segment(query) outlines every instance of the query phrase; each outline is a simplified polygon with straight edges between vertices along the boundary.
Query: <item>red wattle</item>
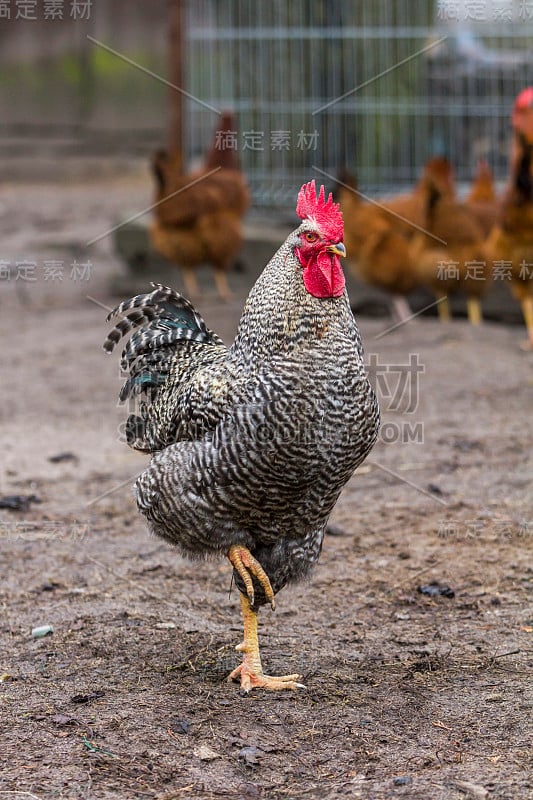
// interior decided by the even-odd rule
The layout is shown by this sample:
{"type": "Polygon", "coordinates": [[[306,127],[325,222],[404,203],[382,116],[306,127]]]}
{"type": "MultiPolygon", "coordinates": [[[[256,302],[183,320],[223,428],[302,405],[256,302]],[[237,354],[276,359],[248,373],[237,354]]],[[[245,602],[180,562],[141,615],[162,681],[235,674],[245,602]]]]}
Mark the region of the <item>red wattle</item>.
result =
{"type": "Polygon", "coordinates": [[[340,257],[322,250],[317,257],[310,260],[305,267],[303,273],[303,279],[306,290],[315,297],[322,298],[338,297],[343,294],[345,285],[345,278],[340,263],[340,257]]]}

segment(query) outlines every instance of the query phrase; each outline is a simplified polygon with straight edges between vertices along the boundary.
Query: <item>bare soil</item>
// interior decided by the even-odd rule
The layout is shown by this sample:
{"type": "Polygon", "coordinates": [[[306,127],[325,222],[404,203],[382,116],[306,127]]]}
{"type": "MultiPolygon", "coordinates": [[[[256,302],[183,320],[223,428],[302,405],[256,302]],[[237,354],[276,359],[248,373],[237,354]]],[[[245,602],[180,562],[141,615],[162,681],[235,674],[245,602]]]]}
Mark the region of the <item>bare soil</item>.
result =
{"type": "MultiPolygon", "coordinates": [[[[490,324],[474,330],[463,321],[446,325],[420,318],[381,337],[390,320],[360,319],[368,361],[375,367],[386,428],[372,455],[347,486],[331,520],[335,526],[311,581],[279,593],[277,611],[261,610],[262,654],[270,673],[302,672],[306,691],[242,695],[225,677],[240,660],[234,649],[242,634],[237,593],[229,594],[231,567],[223,562],[192,564],[148,535],[129,488],[147,460],[121,443],[118,358],[104,356],[105,311],[85,296],[111,307],[110,279],[121,271],[107,239],[86,250],[84,242],[110,227],[117,215],[150,203],[145,181],[112,185],[7,187],[0,194],[3,259],[93,258],[95,270],[86,284],[68,277],[54,285],[42,278],[23,287],[12,279],[0,281],[2,495],[36,495],[40,501],[21,511],[0,510],[2,581],[0,592],[0,796],[8,798],[153,798],[171,800],[182,798],[402,798],[519,800],[533,796],[532,745],[533,589],[532,434],[533,356],[518,349],[524,331],[490,324]],[[423,372],[399,389],[411,354],[423,372]],[[429,597],[418,589],[435,583],[452,591],[429,597]],[[52,634],[34,639],[32,628],[53,625],[52,634]]],[[[246,275],[235,278],[236,300],[223,308],[209,293],[198,304],[208,323],[229,341],[247,290],[246,275]]]]}

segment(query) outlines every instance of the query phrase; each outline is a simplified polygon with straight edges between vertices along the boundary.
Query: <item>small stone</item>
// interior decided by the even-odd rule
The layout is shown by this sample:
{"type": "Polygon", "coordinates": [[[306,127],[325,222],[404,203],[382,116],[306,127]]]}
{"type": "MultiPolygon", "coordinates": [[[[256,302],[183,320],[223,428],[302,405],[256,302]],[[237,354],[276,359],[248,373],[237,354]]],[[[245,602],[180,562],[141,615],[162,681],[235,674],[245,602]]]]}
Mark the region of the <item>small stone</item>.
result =
{"type": "Polygon", "coordinates": [[[65,714],[59,713],[52,716],[52,720],[56,725],[61,726],[70,726],[78,724],[76,719],[65,714]]]}
{"type": "Polygon", "coordinates": [[[65,451],[48,457],[48,461],[52,463],[60,463],[66,461],[78,461],[78,457],[73,453],[69,451],[65,451]]]}
{"type": "Polygon", "coordinates": [[[61,589],[61,584],[57,582],[53,581],[48,581],[50,582],[43,583],[38,591],[43,592],[53,591],[60,587],[61,589]]]}
{"type": "Polygon", "coordinates": [[[31,634],[32,638],[41,638],[47,635],[52,634],[54,630],[52,625],[42,625],[44,626],[39,626],[32,629],[31,634]]]}
{"type": "Polygon", "coordinates": [[[251,766],[256,766],[259,762],[259,758],[264,754],[262,750],[254,745],[243,747],[239,752],[239,758],[243,760],[246,765],[251,766]]]}
{"type": "Polygon", "coordinates": [[[176,720],[172,722],[170,728],[174,733],[183,734],[189,734],[190,724],[187,720],[176,720]]]}
{"type": "Polygon", "coordinates": [[[254,784],[250,783],[245,783],[240,785],[238,789],[239,793],[239,800],[255,800],[255,798],[259,798],[261,795],[261,789],[254,784]]]}
{"type": "Polygon", "coordinates": [[[472,800],[485,800],[489,795],[488,790],[483,786],[469,782],[463,781],[455,781],[455,787],[468,796],[472,800]]]}
{"type": "Polygon", "coordinates": [[[70,702],[77,704],[83,704],[91,702],[93,700],[101,698],[105,695],[104,691],[99,690],[85,694],[76,694],[70,698],[70,702]]]}
{"type": "Polygon", "coordinates": [[[29,511],[31,503],[42,503],[41,499],[33,494],[31,495],[9,495],[0,497],[0,508],[17,511],[29,511]]]}
{"type": "Polygon", "coordinates": [[[393,779],[393,785],[397,786],[401,786],[410,785],[412,782],[412,778],[409,776],[399,776],[393,779]]]}
{"type": "Polygon", "coordinates": [[[201,745],[193,751],[195,756],[204,761],[209,761],[217,759],[221,757],[220,755],[207,745],[201,745]]]}
{"type": "Polygon", "coordinates": [[[436,582],[422,586],[418,586],[418,592],[424,595],[432,597],[443,596],[448,598],[452,598],[455,596],[455,592],[451,588],[447,586],[443,586],[436,582]]]}
{"type": "Polygon", "coordinates": [[[326,528],[325,535],[336,536],[345,536],[347,535],[344,529],[342,529],[339,525],[333,524],[329,524],[326,528]]]}

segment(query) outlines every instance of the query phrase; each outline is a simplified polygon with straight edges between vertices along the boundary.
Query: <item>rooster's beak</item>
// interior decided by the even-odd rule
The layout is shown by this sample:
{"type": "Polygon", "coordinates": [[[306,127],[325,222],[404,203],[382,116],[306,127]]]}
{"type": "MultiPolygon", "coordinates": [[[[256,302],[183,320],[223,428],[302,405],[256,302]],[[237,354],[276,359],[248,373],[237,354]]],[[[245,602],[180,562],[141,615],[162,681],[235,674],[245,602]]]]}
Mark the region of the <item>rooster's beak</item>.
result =
{"type": "Polygon", "coordinates": [[[331,252],[339,256],[346,257],[346,248],[342,242],[338,242],[338,243],[331,245],[326,248],[328,252],[331,252]]]}

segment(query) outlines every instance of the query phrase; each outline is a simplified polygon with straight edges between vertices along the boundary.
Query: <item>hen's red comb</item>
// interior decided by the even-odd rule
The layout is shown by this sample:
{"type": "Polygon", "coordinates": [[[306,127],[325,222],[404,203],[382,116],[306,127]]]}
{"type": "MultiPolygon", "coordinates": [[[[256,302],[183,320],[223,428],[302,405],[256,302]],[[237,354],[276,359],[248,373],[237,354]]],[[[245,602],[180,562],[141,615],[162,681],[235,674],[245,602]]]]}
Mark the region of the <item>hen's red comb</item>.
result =
{"type": "Polygon", "coordinates": [[[296,212],[301,219],[311,219],[315,221],[322,232],[333,240],[337,242],[342,240],[344,231],[343,220],[342,215],[339,209],[339,204],[334,202],[330,192],[327,201],[325,198],[325,190],[323,184],[320,188],[320,192],[317,198],[315,180],[312,181],[302,186],[298,195],[296,212]]]}

